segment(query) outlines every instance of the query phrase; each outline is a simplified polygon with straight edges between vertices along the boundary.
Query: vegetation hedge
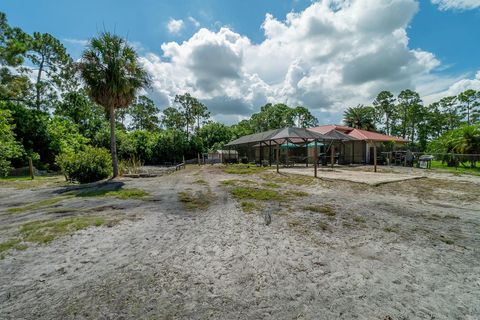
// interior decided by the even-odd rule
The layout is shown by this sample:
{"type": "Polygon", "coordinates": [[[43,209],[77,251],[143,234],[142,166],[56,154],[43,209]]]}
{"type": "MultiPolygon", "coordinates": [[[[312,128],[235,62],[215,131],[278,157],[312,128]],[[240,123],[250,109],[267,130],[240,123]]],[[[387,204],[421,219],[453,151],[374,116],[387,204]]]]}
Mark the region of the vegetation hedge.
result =
{"type": "Polygon", "coordinates": [[[104,148],[98,148],[87,146],[83,150],[76,153],[71,152],[59,154],[56,158],[56,163],[61,169],[67,180],[72,181],[77,181],[81,183],[86,183],[98,181],[109,177],[112,172],[112,161],[111,156],[108,150],[104,148]]]}

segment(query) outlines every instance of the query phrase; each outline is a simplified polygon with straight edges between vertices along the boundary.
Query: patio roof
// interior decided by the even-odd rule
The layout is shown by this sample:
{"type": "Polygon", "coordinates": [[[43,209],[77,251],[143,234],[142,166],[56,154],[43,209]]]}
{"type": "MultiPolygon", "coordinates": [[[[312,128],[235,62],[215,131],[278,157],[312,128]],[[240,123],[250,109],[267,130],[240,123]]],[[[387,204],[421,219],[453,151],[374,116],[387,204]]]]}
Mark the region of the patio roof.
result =
{"type": "Polygon", "coordinates": [[[268,142],[272,142],[276,144],[293,143],[303,143],[311,141],[326,141],[341,140],[333,137],[316,132],[303,128],[288,127],[280,129],[266,131],[259,133],[244,136],[232,141],[224,146],[235,146],[248,144],[255,143],[268,142]]]}

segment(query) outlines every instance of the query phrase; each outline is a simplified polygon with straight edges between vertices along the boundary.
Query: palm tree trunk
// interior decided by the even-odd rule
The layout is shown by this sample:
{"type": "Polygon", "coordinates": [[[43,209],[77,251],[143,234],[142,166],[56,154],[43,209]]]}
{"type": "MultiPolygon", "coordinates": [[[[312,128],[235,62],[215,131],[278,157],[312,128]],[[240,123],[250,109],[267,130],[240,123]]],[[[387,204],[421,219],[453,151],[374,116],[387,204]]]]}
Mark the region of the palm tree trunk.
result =
{"type": "Polygon", "coordinates": [[[116,124],[115,117],[115,108],[111,105],[109,109],[110,125],[110,144],[112,160],[113,168],[113,178],[117,177],[118,175],[118,163],[116,147],[115,128],[116,124]]]}

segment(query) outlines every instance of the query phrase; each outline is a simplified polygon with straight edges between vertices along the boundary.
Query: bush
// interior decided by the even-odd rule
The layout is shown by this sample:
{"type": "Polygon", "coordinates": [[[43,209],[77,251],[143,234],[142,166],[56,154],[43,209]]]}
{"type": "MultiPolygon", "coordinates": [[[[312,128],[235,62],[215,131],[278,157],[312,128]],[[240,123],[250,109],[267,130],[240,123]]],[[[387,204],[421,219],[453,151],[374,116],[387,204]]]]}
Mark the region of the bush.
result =
{"type": "Polygon", "coordinates": [[[107,178],[112,173],[112,162],[110,154],[108,150],[104,148],[98,148],[87,146],[84,150],[76,153],[62,153],[56,157],[56,163],[61,169],[67,180],[72,181],[77,181],[81,183],[89,183],[107,178]]]}

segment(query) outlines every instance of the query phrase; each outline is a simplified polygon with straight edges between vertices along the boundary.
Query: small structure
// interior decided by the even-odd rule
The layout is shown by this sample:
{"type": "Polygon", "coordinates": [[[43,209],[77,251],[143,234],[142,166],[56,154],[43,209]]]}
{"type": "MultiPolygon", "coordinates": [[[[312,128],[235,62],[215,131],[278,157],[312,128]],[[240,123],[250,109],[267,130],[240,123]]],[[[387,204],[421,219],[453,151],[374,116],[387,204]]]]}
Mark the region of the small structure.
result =
{"type": "MultiPolygon", "coordinates": [[[[290,127],[275,130],[271,130],[254,134],[244,136],[232,141],[224,146],[228,148],[234,148],[239,151],[239,155],[244,154],[248,162],[251,160],[258,162],[268,161],[269,165],[272,165],[272,160],[275,159],[278,173],[280,162],[285,166],[290,166],[293,160],[291,157],[292,153],[290,149],[296,149],[300,148],[304,151],[294,150],[302,153],[308,167],[310,157],[313,156],[314,172],[314,176],[317,177],[317,169],[319,150],[318,145],[331,145],[335,142],[340,142],[344,139],[352,139],[341,133],[326,135],[303,128],[290,127]],[[311,151],[308,151],[312,145],[311,151]]],[[[334,164],[334,153],[332,148],[331,163],[334,164]]]]}
{"type": "Polygon", "coordinates": [[[378,160],[374,155],[377,147],[379,143],[390,142],[397,144],[404,144],[410,142],[407,140],[402,138],[365,130],[357,129],[348,126],[332,125],[325,125],[308,129],[323,134],[327,134],[334,131],[342,133],[350,137],[355,139],[336,146],[339,153],[338,158],[339,163],[344,164],[348,164],[359,163],[364,164],[368,163],[373,164],[378,160]]]}
{"type": "Polygon", "coordinates": [[[238,153],[236,150],[232,150],[228,149],[230,150],[217,150],[210,152],[208,152],[206,162],[209,163],[234,163],[238,162],[238,153]]]}

